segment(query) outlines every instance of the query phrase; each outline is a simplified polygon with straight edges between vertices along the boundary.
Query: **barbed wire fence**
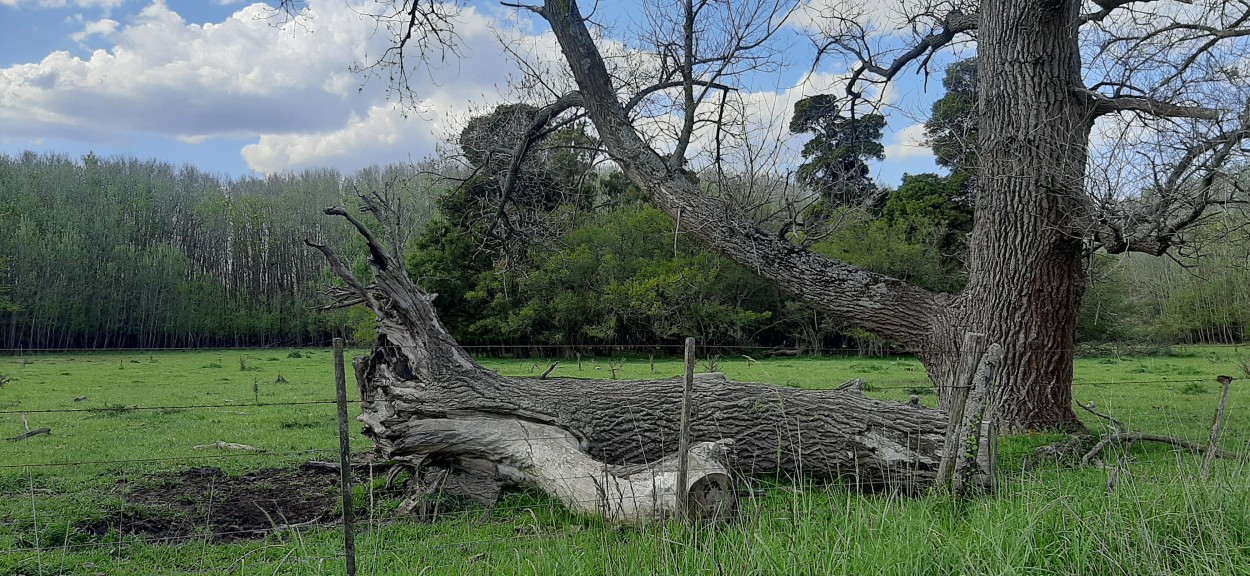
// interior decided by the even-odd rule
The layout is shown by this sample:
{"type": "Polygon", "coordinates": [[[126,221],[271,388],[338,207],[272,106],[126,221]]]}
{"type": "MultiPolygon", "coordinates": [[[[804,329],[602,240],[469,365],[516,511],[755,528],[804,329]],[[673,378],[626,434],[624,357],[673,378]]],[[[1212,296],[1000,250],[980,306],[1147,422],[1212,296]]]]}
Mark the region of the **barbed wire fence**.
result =
{"type": "MultiPolygon", "coordinates": [[[[142,413],[198,414],[226,410],[286,410],[315,407],[337,407],[338,448],[321,441],[315,448],[276,450],[223,441],[195,446],[178,454],[119,458],[0,461],[0,532],[0,574],[24,575],[113,573],[118,566],[143,566],[132,573],[186,574],[261,573],[357,573],[378,573],[404,553],[417,556],[432,566],[550,537],[558,528],[538,520],[538,509],[545,505],[553,518],[559,506],[554,500],[502,503],[490,508],[464,507],[462,502],[429,512],[432,531],[449,525],[463,535],[428,539],[414,549],[412,539],[392,538],[387,532],[399,521],[390,513],[398,494],[388,486],[389,463],[368,461],[366,451],[347,448],[348,423],[348,397],[340,347],[336,365],[337,394],[335,399],[238,403],[160,403],[116,407],[3,409],[0,415],[7,422],[20,418],[24,432],[6,438],[13,446],[55,438],[59,442],[93,441],[76,438],[62,441],[60,429],[74,430],[76,418],[108,418],[119,423],[142,413]],[[475,532],[464,527],[490,517],[533,518],[530,528],[516,528],[511,533],[475,532]],[[364,525],[359,547],[355,541],[356,513],[364,525]],[[39,422],[41,415],[54,418],[55,422],[39,422]]],[[[1076,380],[1077,387],[1166,386],[1215,383],[1215,374],[1181,378],[1126,380],[1076,380]]],[[[763,498],[770,485],[748,482],[738,489],[743,502],[763,498]]],[[[915,392],[915,385],[874,386],[869,390],[915,392]]],[[[150,430],[150,435],[178,434],[176,421],[166,430],[150,430]]],[[[1248,469],[1243,447],[1235,476],[1248,469]]],[[[1007,478],[1028,474],[1015,469],[998,473],[1007,478]]],[[[635,356],[635,365],[655,361],[635,356]]]]}

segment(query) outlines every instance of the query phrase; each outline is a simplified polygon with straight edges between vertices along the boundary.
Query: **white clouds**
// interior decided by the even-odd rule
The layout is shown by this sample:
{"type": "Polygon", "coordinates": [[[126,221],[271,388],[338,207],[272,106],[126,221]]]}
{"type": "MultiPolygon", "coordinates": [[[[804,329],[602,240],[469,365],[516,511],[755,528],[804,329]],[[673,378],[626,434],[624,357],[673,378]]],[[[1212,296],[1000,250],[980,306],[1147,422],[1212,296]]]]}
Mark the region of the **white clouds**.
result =
{"type": "Polygon", "coordinates": [[[352,170],[379,163],[379,158],[402,160],[405,154],[415,150],[432,150],[438,140],[432,131],[410,129],[409,120],[395,107],[384,104],[371,107],[363,117],[353,115],[343,128],[315,133],[265,134],[258,143],[245,146],[241,152],[251,168],[266,174],[299,167],[333,165],[345,170],[352,170]]]}
{"type": "Polygon", "coordinates": [[[21,8],[31,8],[50,9],[71,7],[84,8],[95,8],[110,9],[120,6],[126,0],[0,0],[0,6],[5,6],[21,8]]]}
{"type": "Polygon", "coordinates": [[[94,21],[86,22],[82,30],[71,35],[72,39],[80,43],[92,36],[99,36],[106,37],[112,34],[117,28],[119,24],[117,21],[106,18],[94,21]]]}
{"type": "Polygon", "coordinates": [[[926,142],[924,123],[915,123],[896,132],[893,138],[894,142],[885,146],[885,162],[895,162],[918,158],[931,158],[933,153],[926,142]]]}
{"type": "MultiPolygon", "coordinates": [[[[349,69],[382,53],[391,38],[360,11],[377,8],[372,0],[310,0],[307,16],[292,22],[261,3],[242,7],[215,22],[194,22],[157,0],[144,4],[141,11],[82,23],[74,38],[102,48],[89,53],[54,52],[35,62],[0,68],[0,131],[9,141],[59,139],[120,145],[136,139],[158,137],[194,144],[220,139],[253,141],[239,152],[250,168],[267,173],[313,166],[328,166],[346,170],[421,157],[433,153],[440,140],[458,130],[467,114],[480,112],[504,101],[509,75],[517,76],[517,66],[509,60],[497,34],[560,92],[569,86],[565,65],[551,33],[514,11],[465,9],[457,25],[462,60],[453,56],[434,70],[416,70],[412,77],[419,107],[407,115],[397,108],[385,76],[368,78],[349,69]]],[[[740,137],[757,152],[766,147],[780,151],[770,169],[785,171],[804,137],[789,134],[788,125],[795,102],[809,95],[844,92],[845,74],[816,73],[804,75],[797,84],[776,88],[743,88],[732,96],[747,128],[740,137]]],[[[924,155],[910,146],[915,139],[907,135],[891,145],[891,158],[911,159],[924,155]]],[[[675,124],[671,116],[660,116],[653,121],[654,144],[660,148],[675,124]]],[[[714,149],[713,132],[707,129],[696,136],[691,153],[714,149]]],[[[621,56],[630,50],[617,41],[602,38],[605,51],[621,56]]]]}
{"type": "MultiPolygon", "coordinates": [[[[405,117],[386,96],[386,78],[368,80],[348,68],[382,52],[389,38],[375,30],[373,21],[340,0],[313,0],[308,15],[298,22],[284,21],[262,4],[243,7],[221,22],[193,24],[158,0],[131,16],[87,22],[74,39],[93,37],[106,39],[110,46],[81,57],[64,51],[49,54],[41,61],[0,69],[0,134],[31,141],[51,137],[100,142],[124,140],[140,135],[158,135],[195,143],[215,138],[257,138],[242,153],[253,169],[269,172],[311,165],[351,166],[398,161],[432,152],[438,137],[448,132],[448,115],[467,112],[470,101],[484,107],[500,101],[498,84],[510,68],[490,29],[493,20],[473,10],[466,10],[457,32],[470,61],[454,62],[415,77],[423,112],[405,117]]],[[[549,44],[550,39],[521,36],[515,40],[526,45],[549,44]]],[[[105,6],[111,2],[79,2],[105,6]]]]}

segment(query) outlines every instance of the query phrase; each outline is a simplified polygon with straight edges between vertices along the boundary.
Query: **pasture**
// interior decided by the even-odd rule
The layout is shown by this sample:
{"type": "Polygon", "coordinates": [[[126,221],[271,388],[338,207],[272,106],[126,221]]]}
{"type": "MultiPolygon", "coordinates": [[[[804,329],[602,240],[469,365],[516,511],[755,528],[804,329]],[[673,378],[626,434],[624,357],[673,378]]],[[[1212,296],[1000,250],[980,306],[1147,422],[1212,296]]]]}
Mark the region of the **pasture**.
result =
{"type": "MultiPolygon", "coordinates": [[[[508,493],[493,510],[453,501],[432,521],[397,517],[398,494],[385,491],[382,475],[359,474],[356,481],[359,574],[1250,574],[1250,461],[1217,461],[1209,479],[1199,478],[1200,457],[1149,444],[1103,454],[1109,466],[1082,468],[1048,462],[1034,468],[1023,465],[1033,448],[1063,438],[1052,434],[1003,438],[1000,491],[961,505],[943,497],[860,492],[842,482],[778,477],[755,481],[738,520],[721,526],[620,527],[569,514],[540,493],[508,493]]],[[[51,434],[0,443],[0,575],[71,574],[343,574],[336,476],[298,468],[304,462],[338,457],[331,352],[307,349],[48,354],[3,357],[0,370],[9,380],[0,390],[0,438],[16,437],[28,429],[51,428],[51,434]],[[259,452],[218,448],[219,441],[254,446],[259,452]]],[[[1240,362],[1250,351],[1234,347],[1179,347],[1162,356],[1105,353],[1078,360],[1075,395],[1138,429],[1205,442],[1220,393],[1216,375],[1243,376],[1240,362]]],[[[757,361],[726,355],[713,366],[732,379],[805,387],[829,387],[861,377],[873,396],[901,401],[917,393],[927,405],[936,402],[919,362],[911,358],[782,358],[757,361]]],[[[600,378],[665,378],[681,373],[680,359],[610,358],[561,359],[556,374],[600,378]]],[[[1234,382],[1222,448],[1243,452],[1250,448],[1250,386],[1234,382]]],[[[484,363],[509,375],[538,375],[551,361],[484,359],[484,363]]],[[[1093,432],[1106,429],[1100,419],[1081,413],[1093,432]]],[[[352,447],[366,453],[370,445],[357,434],[352,447]]]]}

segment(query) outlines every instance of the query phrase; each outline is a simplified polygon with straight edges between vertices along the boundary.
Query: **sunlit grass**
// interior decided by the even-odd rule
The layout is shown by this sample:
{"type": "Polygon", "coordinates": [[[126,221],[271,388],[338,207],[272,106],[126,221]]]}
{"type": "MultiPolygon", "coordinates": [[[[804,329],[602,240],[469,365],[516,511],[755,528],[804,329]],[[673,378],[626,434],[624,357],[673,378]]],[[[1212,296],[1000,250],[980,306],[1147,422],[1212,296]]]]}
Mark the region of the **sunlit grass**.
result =
{"type": "MultiPolygon", "coordinates": [[[[716,527],[692,527],[677,523],[644,529],[614,526],[570,514],[544,495],[524,492],[507,495],[494,510],[468,509],[430,524],[394,518],[388,513],[394,506],[372,490],[382,480],[357,488],[368,509],[357,545],[363,574],[1250,574],[1250,464],[1218,460],[1209,480],[1198,479],[1199,458],[1154,445],[1105,455],[1123,469],[1045,467],[1025,472],[1019,463],[1032,448],[1060,437],[1039,435],[1003,439],[1003,484],[998,494],[961,504],[942,497],[860,493],[846,487],[780,479],[755,483],[738,521],[716,527]]],[[[119,505],[118,480],[133,480],[146,472],[210,465],[235,473],[333,457],[337,448],[332,358],[327,350],[269,350],[41,355],[0,358],[0,373],[11,377],[0,396],[0,437],[23,433],[22,412],[31,428],[50,427],[54,433],[0,446],[0,574],[170,574],[192,572],[248,574],[343,574],[340,532],[326,529],[281,534],[260,542],[153,544],[132,536],[87,537],[74,527],[119,505]],[[269,451],[261,455],[192,448],[219,440],[247,444],[269,451]]],[[[1196,347],[1159,357],[1105,356],[1078,359],[1075,394],[1141,429],[1205,441],[1220,390],[1215,375],[1240,375],[1240,348],[1196,347]]],[[[810,388],[829,388],[851,378],[864,378],[872,396],[900,400],[931,387],[918,361],[911,358],[780,358],[755,362],[726,355],[715,366],[731,378],[810,388]]],[[[680,359],[656,359],[636,355],[611,358],[561,358],[555,376],[619,379],[674,377],[683,371],[680,359]]],[[[1250,389],[1235,383],[1222,447],[1244,451],[1250,441],[1250,389]]],[[[552,360],[482,360],[487,366],[512,375],[539,375],[552,360]]],[[[1097,417],[1081,414],[1093,431],[1103,429],[1097,417]]],[[[368,446],[359,435],[353,439],[359,450],[368,446]]]]}

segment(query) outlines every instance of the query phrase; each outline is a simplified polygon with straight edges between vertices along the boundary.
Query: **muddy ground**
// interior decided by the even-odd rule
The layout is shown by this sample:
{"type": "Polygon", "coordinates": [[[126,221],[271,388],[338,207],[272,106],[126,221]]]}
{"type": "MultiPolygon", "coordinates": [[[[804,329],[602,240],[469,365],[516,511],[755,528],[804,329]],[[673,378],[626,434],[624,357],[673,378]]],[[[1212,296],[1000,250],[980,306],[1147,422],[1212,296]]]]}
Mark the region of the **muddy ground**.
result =
{"type": "Polygon", "coordinates": [[[176,542],[207,537],[215,541],[224,542],[262,538],[273,531],[285,528],[335,524],[339,519],[341,501],[338,472],[308,468],[268,469],[233,477],[216,468],[200,467],[175,473],[157,474],[119,481],[118,492],[125,504],[104,517],[79,525],[79,531],[101,537],[114,533],[143,536],[150,541],[176,542]]]}

